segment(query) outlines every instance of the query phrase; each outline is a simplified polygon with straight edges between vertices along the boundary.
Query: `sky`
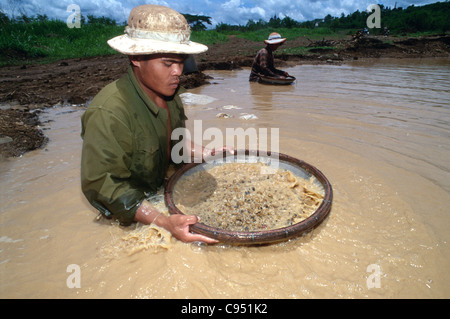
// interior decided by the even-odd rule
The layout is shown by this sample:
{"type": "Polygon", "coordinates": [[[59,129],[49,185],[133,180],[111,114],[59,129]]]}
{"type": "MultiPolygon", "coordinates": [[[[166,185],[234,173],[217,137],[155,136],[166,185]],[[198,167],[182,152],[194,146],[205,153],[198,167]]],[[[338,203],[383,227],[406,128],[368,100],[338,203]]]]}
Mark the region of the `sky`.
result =
{"type": "Polygon", "coordinates": [[[323,18],[328,14],[338,18],[342,13],[346,15],[358,10],[365,11],[370,4],[382,4],[387,7],[401,7],[405,8],[413,4],[417,6],[438,2],[437,0],[355,0],[243,0],[108,0],[0,0],[0,9],[9,16],[17,16],[22,12],[29,16],[33,16],[39,14],[46,15],[50,18],[66,21],[72,11],[67,12],[68,6],[72,4],[78,5],[83,16],[92,15],[109,17],[120,23],[126,21],[132,8],[142,4],[155,4],[167,6],[179,12],[197,15],[205,15],[212,18],[213,27],[218,23],[224,23],[234,25],[244,25],[251,19],[256,21],[260,19],[267,21],[275,15],[281,18],[287,16],[299,22],[323,18]]]}

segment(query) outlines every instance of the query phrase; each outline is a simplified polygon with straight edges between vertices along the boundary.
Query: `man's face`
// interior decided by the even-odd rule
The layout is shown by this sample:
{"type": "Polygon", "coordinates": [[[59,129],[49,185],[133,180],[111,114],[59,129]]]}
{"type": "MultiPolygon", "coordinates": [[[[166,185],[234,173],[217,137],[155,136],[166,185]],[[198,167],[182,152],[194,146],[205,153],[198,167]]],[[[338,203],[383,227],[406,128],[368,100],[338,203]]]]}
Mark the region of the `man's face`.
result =
{"type": "Polygon", "coordinates": [[[278,43],[276,44],[271,44],[270,46],[272,51],[276,51],[282,44],[283,43],[278,43]]]}
{"type": "Polygon", "coordinates": [[[182,73],[185,59],[185,55],[171,54],[155,54],[155,55],[132,57],[131,60],[137,71],[136,75],[139,81],[146,91],[153,92],[160,96],[168,97],[173,95],[178,87],[179,83],[179,78],[182,73]]]}

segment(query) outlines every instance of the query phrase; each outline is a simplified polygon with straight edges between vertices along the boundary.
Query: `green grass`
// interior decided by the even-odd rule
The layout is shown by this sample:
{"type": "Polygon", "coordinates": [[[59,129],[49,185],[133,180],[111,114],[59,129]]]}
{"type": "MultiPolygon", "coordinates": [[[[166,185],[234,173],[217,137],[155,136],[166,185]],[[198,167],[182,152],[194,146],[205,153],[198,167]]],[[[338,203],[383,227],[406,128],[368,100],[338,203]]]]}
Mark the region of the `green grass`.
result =
{"type": "MultiPolygon", "coordinates": [[[[110,48],[107,44],[107,40],[124,33],[124,26],[93,24],[82,24],[80,28],[68,28],[65,22],[52,20],[42,22],[37,21],[29,23],[9,23],[0,25],[0,66],[15,64],[40,63],[46,63],[69,58],[78,58],[96,56],[117,54],[117,52],[110,48]]],[[[209,29],[208,31],[193,31],[191,35],[191,40],[207,45],[211,45],[222,42],[228,41],[228,36],[209,29]]]]}
{"type": "Polygon", "coordinates": [[[106,43],[107,40],[123,33],[123,26],[86,25],[79,28],[69,28],[63,21],[52,21],[25,23],[13,23],[0,26],[0,65],[36,62],[36,60],[43,62],[52,62],[60,59],[85,57],[112,54],[116,53],[106,43]]]}
{"type": "Polygon", "coordinates": [[[212,30],[207,30],[205,31],[192,31],[191,37],[191,41],[197,42],[201,43],[205,45],[213,45],[218,43],[227,42],[228,38],[225,34],[217,32],[218,31],[212,30]]]}
{"type": "Polygon", "coordinates": [[[321,39],[326,36],[331,36],[336,37],[340,35],[334,32],[328,28],[317,28],[313,29],[303,28],[284,28],[270,29],[268,28],[255,31],[243,32],[235,32],[236,36],[249,40],[259,42],[266,40],[271,32],[277,32],[284,38],[291,40],[300,37],[307,37],[311,39],[321,39]]]}

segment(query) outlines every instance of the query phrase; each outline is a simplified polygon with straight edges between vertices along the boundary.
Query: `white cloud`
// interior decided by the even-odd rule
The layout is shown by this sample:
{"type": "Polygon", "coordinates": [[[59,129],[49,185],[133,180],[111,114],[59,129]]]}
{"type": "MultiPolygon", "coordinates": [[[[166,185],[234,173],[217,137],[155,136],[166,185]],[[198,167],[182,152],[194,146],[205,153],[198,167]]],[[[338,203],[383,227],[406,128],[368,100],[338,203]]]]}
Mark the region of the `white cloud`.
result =
{"type": "Polygon", "coordinates": [[[232,24],[244,24],[250,19],[254,20],[265,19],[266,17],[266,12],[263,7],[255,6],[245,6],[243,1],[237,0],[230,0],[220,5],[221,9],[220,14],[220,18],[219,16],[215,18],[227,23],[232,24]]]}

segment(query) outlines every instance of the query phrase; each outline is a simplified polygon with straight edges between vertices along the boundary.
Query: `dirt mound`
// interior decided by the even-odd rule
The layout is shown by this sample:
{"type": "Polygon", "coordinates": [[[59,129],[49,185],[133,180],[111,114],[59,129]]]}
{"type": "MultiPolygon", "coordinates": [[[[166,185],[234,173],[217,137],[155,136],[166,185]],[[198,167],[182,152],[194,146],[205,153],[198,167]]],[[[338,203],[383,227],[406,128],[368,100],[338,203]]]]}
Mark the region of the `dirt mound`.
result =
{"type": "Polygon", "coordinates": [[[434,36],[436,37],[411,38],[399,40],[395,38],[381,37],[367,37],[359,38],[349,43],[345,48],[344,52],[351,55],[366,58],[378,58],[382,57],[397,58],[413,58],[436,57],[448,57],[450,54],[450,36],[434,36]]]}
{"type": "Polygon", "coordinates": [[[26,110],[8,109],[10,110],[2,110],[0,120],[0,159],[3,155],[4,157],[19,156],[29,151],[39,148],[47,142],[47,137],[37,127],[40,123],[39,121],[38,112],[30,112],[26,110]]]}

